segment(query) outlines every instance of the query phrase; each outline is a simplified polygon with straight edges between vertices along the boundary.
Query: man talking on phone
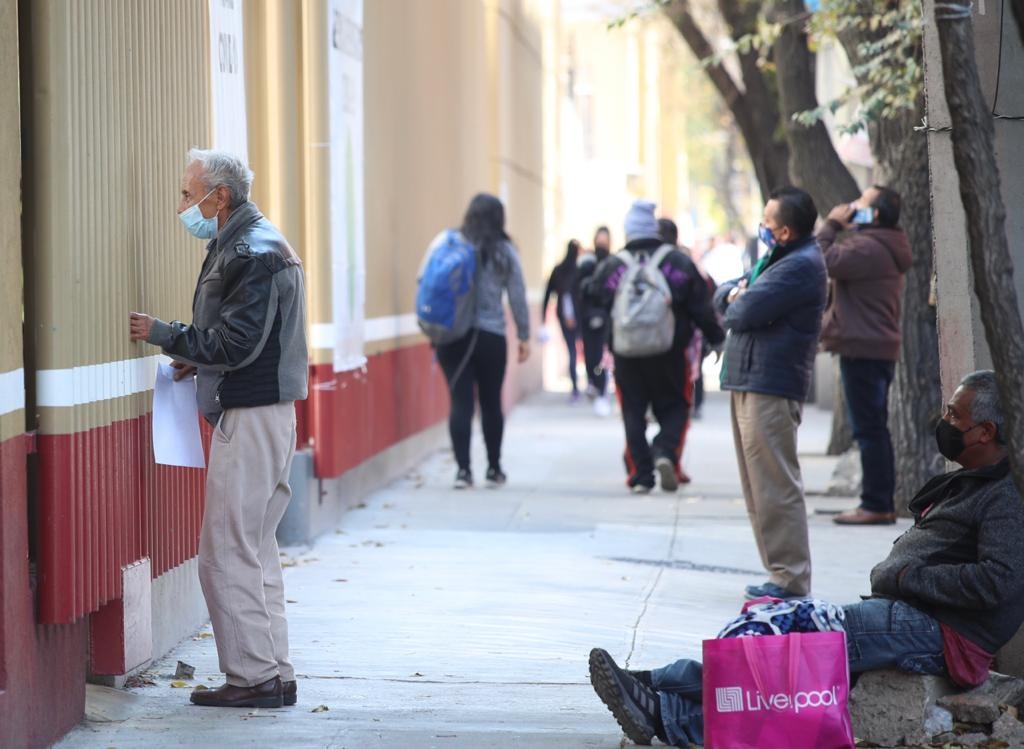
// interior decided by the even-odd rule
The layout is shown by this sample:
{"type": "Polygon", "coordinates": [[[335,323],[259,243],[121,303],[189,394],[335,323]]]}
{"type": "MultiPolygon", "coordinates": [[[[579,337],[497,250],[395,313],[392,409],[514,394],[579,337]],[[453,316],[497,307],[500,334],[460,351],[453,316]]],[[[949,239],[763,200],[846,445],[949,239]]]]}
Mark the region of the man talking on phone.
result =
{"type": "Polygon", "coordinates": [[[833,518],[840,525],[873,525],[894,523],[894,456],[888,425],[888,395],[901,345],[901,304],[905,275],[913,260],[907,236],[899,226],[901,196],[889,187],[869,186],[855,203],[835,206],[817,235],[830,279],[829,303],[823,320],[822,339],[824,349],[839,355],[843,388],[854,437],[859,446],[863,480],[860,505],[833,518]]]}

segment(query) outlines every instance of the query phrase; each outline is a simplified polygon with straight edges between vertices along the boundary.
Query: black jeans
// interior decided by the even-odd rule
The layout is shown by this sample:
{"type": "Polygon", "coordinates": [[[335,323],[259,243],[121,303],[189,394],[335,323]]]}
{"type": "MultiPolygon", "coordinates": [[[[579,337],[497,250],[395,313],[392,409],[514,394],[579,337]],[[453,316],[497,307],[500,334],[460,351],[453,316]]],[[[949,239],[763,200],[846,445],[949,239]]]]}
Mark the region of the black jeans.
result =
{"type": "Polygon", "coordinates": [[[569,368],[569,374],[573,393],[578,393],[577,372],[577,327],[569,328],[564,321],[560,321],[560,325],[565,342],[568,350],[569,368]]]}
{"type": "Polygon", "coordinates": [[[654,461],[659,457],[666,457],[678,464],[690,406],[686,396],[687,364],[684,349],[677,346],[662,354],[643,358],[615,357],[615,378],[620,400],[627,445],[625,457],[630,486],[640,484],[654,486],[654,461]],[[661,429],[652,444],[648,443],[646,434],[648,406],[652,411],[661,429]]]}
{"type": "Polygon", "coordinates": [[[886,513],[894,511],[894,459],[890,433],[888,427],[888,391],[894,375],[895,365],[893,361],[840,357],[840,364],[843,387],[854,439],[859,445],[863,477],[862,482],[861,506],[866,510],[886,513]]]}
{"type": "Polygon", "coordinates": [[[607,388],[607,372],[602,366],[602,361],[607,340],[607,322],[596,329],[591,327],[585,315],[581,323],[580,335],[582,339],[585,363],[587,372],[588,384],[594,388],[599,396],[603,396],[607,388]]]}
{"type": "Polygon", "coordinates": [[[460,469],[470,470],[470,447],[472,419],[474,411],[474,386],[480,405],[482,428],[490,467],[499,467],[504,423],[501,396],[507,361],[507,342],[505,336],[483,331],[471,331],[466,337],[452,343],[436,346],[437,359],[448,381],[451,401],[449,428],[455,458],[460,469]],[[457,371],[465,360],[462,372],[457,371]]]}

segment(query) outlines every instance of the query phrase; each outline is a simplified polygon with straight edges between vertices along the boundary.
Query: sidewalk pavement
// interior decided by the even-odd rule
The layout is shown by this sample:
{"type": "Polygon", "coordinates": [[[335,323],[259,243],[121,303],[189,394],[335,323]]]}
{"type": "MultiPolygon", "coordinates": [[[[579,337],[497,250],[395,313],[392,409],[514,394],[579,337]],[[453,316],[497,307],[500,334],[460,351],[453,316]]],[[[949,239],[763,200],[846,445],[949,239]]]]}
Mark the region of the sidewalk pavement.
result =
{"type": "MultiPolygon", "coordinates": [[[[438,452],[413,472],[352,508],[340,528],[307,550],[288,549],[285,579],[293,659],[298,673],[299,705],[277,710],[208,709],[188,706],[192,685],[221,683],[210,629],[181,644],[126,692],[90,687],[89,719],[58,745],[61,749],[161,747],[304,747],[478,749],[484,747],[619,747],[622,734],[588,683],[587,656],[593,646],[605,647],[620,662],[636,668],[656,667],[680,657],[700,657],[701,643],[740,611],[743,586],[764,580],[740,493],[725,395],[710,393],[703,419],[692,426],[684,462],[694,482],[676,494],[629,495],[623,484],[621,423],[617,417],[600,420],[584,405],[569,407],[561,394],[546,393],[517,408],[507,423],[505,468],[511,480],[503,490],[450,490],[455,471],[449,450],[438,452]],[[178,659],[196,667],[195,679],[175,688],[173,676],[178,659]]],[[[811,496],[809,501],[815,596],[844,604],[869,591],[867,573],[908,525],[843,529],[813,510],[847,508],[853,501],[811,496]]],[[[836,460],[824,456],[830,415],[808,405],[799,437],[807,491],[824,492],[836,460]]],[[[473,461],[482,475],[483,450],[477,442],[473,461]]]]}

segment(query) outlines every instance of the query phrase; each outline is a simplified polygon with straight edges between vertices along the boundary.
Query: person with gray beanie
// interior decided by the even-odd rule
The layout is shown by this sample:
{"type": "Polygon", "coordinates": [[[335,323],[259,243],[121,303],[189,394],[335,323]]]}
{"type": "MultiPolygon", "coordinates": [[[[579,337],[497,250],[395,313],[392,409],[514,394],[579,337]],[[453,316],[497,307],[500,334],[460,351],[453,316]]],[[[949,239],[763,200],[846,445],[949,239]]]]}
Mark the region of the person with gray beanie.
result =
{"type": "Polygon", "coordinates": [[[614,358],[614,378],[619,395],[627,444],[624,456],[627,473],[627,484],[634,493],[649,493],[655,484],[655,470],[665,491],[675,491],[679,484],[678,462],[689,411],[684,385],[687,377],[686,348],[698,327],[713,345],[724,341],[724,332],[712,307],[708,289],[692,260],[673,245],[663,246],[655,213],[655,203],[637,199],[629,209],[624,222],[626,241],[624,249],[602,261],[582,288],[585,298],[611,312],[617,295],[629,291],[623,282],[632,267],[654,261],[668,286],[674,329],[669,350],[649,355],[630,355],[615,346],[615,319],[610,343],[614,358]],[[650,407],[661,428],[651,444],[646,438],[646,415],[650,407]]]}

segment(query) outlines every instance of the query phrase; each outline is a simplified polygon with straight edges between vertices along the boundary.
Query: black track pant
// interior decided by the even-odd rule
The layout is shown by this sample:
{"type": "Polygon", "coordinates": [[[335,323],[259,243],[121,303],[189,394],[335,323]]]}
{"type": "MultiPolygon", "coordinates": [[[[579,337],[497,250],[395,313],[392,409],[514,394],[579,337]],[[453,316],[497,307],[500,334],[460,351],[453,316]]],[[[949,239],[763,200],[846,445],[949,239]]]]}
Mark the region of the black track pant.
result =
{"type": "Polygon", "coordinates": [[[588,384],[597,390],[598,395],[604,395],[607,387],[607,372],[602,367],[602,361],[607,338],[607,324],[596,329],[590,328],[585,319],[580,331],[583,344],[584,356],[587,373],[588,384]]]}
{"type": "Polygon", "coordinates": [[[621,406],[627,445],[625,458],[629,485],[643,484],[649,486],[654,486],[654,459],[665,456],[677,464],[688,419],[689,403],[686,396],[687,368],[684,349],[676,346],[666,353],[650,357],[634,358],[615,356],[615,379],[621,406]],[[648,443],[646,435],[646,415],[649,406],[661,428],[652,443],[648,443]]]}
{"type": "Polygon", "coordinates": [[[474,333],[472,330],[466,337],[449,344],[439,345],[436,349],[437,359],[448,381],[451,400],[449,430],[456,461],[460,469],[470,469],[470,449],[471,427],[474,410],[474,388],[479,399],[483,434],[486,446],[489,466],[499,467],[504,423],[501,396],[507,361],[507,342],[506,337],[483,331],[476,331],[476,341],[473,345],[474,333]],[[460,374],[458,370],[465,359],[465,364],[460,374]]]}

